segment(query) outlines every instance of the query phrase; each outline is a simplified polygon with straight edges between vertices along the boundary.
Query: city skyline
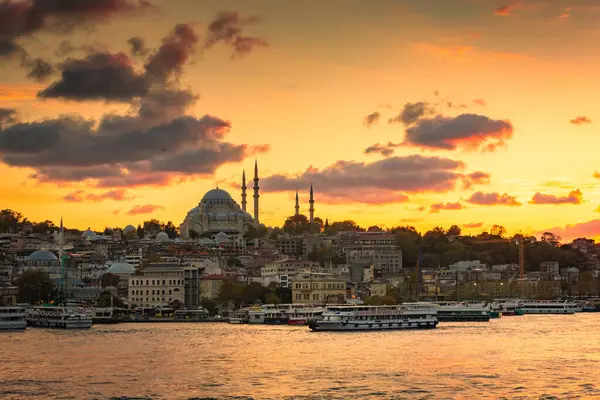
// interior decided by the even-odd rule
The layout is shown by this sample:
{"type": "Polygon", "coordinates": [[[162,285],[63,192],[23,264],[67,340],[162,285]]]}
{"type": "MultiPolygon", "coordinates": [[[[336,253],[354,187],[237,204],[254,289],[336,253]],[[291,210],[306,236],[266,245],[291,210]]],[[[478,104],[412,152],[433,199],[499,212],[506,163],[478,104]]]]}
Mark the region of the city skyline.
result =
{"type": "Polygon", "coordinates": [[[314,184],[316,217],[333,221],[353,219],[363,227],[413,225],[422,232],[435,226],[459,225],[468,234],[503,224],[511,235],[519,231],[534,234],[549,230],[566,239],[600,236],[600,165],[595,165],[595,127],[599,118],[591,100],[600,85],[594,78],[600,60],[587,48],[600,38],[595,22],[600,16],[600,6],[583,2],[499,1],[467,0],[453,2],[379,1],[374,4],[356,1],[280,5],[272,0],[253,4],[236,1],[213,3],[151,1],[151,5],[135,2],[98,2],[101,6],[81,11],[43,10],[48,19],[36,25],[24,24],[19,9],[1,10],[0,21],[17,21],[5,32],[0,30],[2,77],[0,81],[0,171],[7,182],[0,199],[4,208],[14,209],[36,221],[64,217],[75,228],[136,225],[152,217],[179,225],[207,191],[219,185],[241,204],[241,171],[247,171],[250,185],[255,159],[260,167],[260,221],[268,226],[278,226],[295,213],[295,195],[299,191],[300,214],[309,215],[309,187],[314,184]]]}

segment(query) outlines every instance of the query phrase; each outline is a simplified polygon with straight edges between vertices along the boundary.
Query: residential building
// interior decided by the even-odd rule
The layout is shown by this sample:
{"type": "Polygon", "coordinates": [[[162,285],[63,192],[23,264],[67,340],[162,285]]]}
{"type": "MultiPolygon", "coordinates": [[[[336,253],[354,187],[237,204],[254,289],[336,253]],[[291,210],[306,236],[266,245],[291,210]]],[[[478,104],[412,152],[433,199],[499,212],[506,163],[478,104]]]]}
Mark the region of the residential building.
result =
{"type": "Polygon", "coordinates": [[[540,270],[541,274],[549,276],[554,276],[559,275],[559,262],[557,261],[543,261],[545,262],[540,263],[540,270]]]}
{"type": "Polygon", "coordinates": [[[129,304],[135,304],[139,306],[151,307],[167,305],[177,300],[183,304],[184,302],[184,268],[175,263],[152,263],[141,271],[141,275],[133,275],[129,277],[129,304]]]}
{"type": "Polygon", "coordinates": [[[292,282],[292,298],[294,303],[311,304],[327,304],[344,303],[347,295],[347,280],[332,274],[311,272],[300,272],[293,277],[292,282]]]}
{"type": "Polygon", "coordinates": [[[289,283],[293,276],[294,276],[301,271],[316,272],[320,269],[320,265],[318,262],[302,260],[285,259],[287,260],[279,260],[266,263],[261,269],[261,277],[263,280],[262,284],[267,287],[272,281],[284,287],[289,287],[289,283]]]}

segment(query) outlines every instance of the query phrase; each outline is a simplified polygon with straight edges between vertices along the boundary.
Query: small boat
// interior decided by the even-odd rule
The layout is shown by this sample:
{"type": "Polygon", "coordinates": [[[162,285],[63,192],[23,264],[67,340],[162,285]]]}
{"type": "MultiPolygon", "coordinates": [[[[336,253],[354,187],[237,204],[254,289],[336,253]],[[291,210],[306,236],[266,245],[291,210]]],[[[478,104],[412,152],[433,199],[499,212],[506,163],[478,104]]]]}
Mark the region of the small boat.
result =
{"type": "Polygon", "coordinates": [[[92,318],[93,324],[114,324],[127,321],[129,316],[129,312],[127,309],[108,307],[104,308],[94,308],[91,310],[92,314],[92,318]]]}
{"type": "Polygon", "coordinates": [[[80,308],[74,308],[62,306],[38,306],[27,309],[27,325],[35,327],[66,329],[89,329],[92,325],[92,317],[91,313],[88,309],[80,308]]]}
{"type": "Polygon", "coordinates": [[[26,311],[24,308],[16,306],[2,306],[0,309],[0,331],[13,330],[22,330],[26,329],[27,324],[26,319],[26,311]]]}
{"type": "Polygon", "coordinates": [[[501,311],[502,316],[520,316],[525,315],[521,308],[518,300],[510,299],[496,299],[492,304],[492,309],[497,305],[501,311]]]}
{"type": "Polygon", "coordinates": [[[383,330],[432,329],[436,327],[438,323],[436,316],[436,307],[419,303],[412,304],[385,306],[343,305],[327,306],[323,313],[323,319],[309,322],[309,328],[313,331],[360,331],[383,330]]]}
{"type": "Polygon", "coordinates": [[[582,312],[600,312],[600,303],[596,302],[587,301],[582,304],[582,312]]]}
{"type": "Polygon", "coordinates": [[[471,321],[469,322],[480,321],[485,322],[489,321],[491,317],[490,313],[491,309],[490,305],[484,303],[452,302],[447,302],[445,303],[438,303],[437,314],[437,319],[441,322],[462,322],[471,321]]]}

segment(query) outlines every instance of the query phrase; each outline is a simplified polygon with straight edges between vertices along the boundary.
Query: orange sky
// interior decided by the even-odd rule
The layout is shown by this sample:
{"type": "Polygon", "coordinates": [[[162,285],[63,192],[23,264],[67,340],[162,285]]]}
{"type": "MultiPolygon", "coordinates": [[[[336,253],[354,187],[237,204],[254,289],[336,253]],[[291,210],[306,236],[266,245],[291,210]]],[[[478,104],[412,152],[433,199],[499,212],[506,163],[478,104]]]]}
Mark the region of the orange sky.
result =
{"type": "MultiPolygon", "coordinates": [[[[243,168],[250,177],[255,156],[258,160],[261,178],[261,221],[269,226],[280,225],[293,212],[295,188],[300,190],[302,211],[307,213],[308,182],[315,182],[316,215],[330,220],[353,219],[363,226],[381,224],[386,227],[409,224],[423,230],[439,225],[479,225],[464,231],[474,233],[500,223],[510,232],[535,232],[554,227],[565,237],[599,235],[600,182],[593,174],[598,169],[596,127],[600,118],[595,99],[600,90],[597,74],[600,58],[595,49],[600,41],[600,5],[590,2],[460,0],[452,1],[307,1],[299,3],[226,1],[212,2],[152,0],[156,8],[140,13],[117,15],[98,23],[93,30],[82,26],[65,35],[43,28],[15,38],[31,57],[41,57],[54,64],[57,72],[42,83],[28,80],[17,59],[1,58],[0,108],[19,110],[19,121],[0,125],[0,173],[5,177],[0,199],[3,208],[14,208],[34,220],[64,218],[68,226],[100,228],[140,223],[149,217],[180,224],[187,213],[217,182],[240,202],[239,182],[243,168]],[[127,40],[135,35],[144,38],[152,55],[177,23],[188,23],[200,38],[178,76],[178,88],[188,88],[200,96],[186,114],[201,118],[205,113],[231,123],[229,132],[219,132],[217,142],[193,144],[210,148],[220,142],[246,146],[243,157],[218,164],[213,173],[199,170],[169,173],[169,182],[151,186],[102,186],[94,178],[42,182],[31,176],[45,167],[37,161],[14,162],[22,156],[10,143],[16,122],[21,130],[30,122],[54,119],[75,113],[94,121],[107,114],[130,115],[137,99],[123,101],[47,99],[38,98],[37,92],[60,80],[65,58],[86,58],[84,51],[61,56],[54,53],[64,38],[74,46],[95,45],[95,52],[127,53],[127,40]],[[202,51],[208,25],[221,10],[238,12],[241,17],[260,16],[260,21],[240,25],[244,35],[265,40],[269,47],[257,46],[246,55],[232,58],[232,46],[222,42],[202,51]],[[407,103],[424,102],[426,112],[413,122],[387,123],[401,113],[407,103]],[[391,142],[390,154],[364,153],[369,146],[391,142]],[[456,162],[457,166],[428,170],[434,157],[456,162]],[[474,172],[489,174],[489,179],[466,182],[474,172]],[[378,112],[378,121],[367,127],[365,116],[378,112]],[[130,215],[134,209],[153,212],[130,215]],[[491,150],[485,145],[500,144],[491,150]]],[[[149,58],[128,56],[139,73],[149,58]]],[[[67,160],[54,166],[61,172],[72,170],[67,160]]],[[[116,164],[90,161],[90,165],[114,168],[116,164]]],[[[211,160],[198,160],[203,166],[211,160]]]]}

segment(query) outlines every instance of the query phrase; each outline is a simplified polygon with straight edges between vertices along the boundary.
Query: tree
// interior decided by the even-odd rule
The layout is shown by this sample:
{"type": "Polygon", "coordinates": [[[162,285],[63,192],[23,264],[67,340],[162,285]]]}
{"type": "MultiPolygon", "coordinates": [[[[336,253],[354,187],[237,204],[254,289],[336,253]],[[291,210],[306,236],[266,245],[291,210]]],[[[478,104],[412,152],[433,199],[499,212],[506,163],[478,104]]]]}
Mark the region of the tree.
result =
{"type": "Polygon", "coordinates": [[[370,296],[364,299],[365,306],[366,305],[381,305],[383,304],[382,299],[380,296],[376,295],[374,296],[370,296]]]}
{"type": "Polygon", "coordinates": [[[281,299],[274,293],[268,293],[265,298],[265,303],[268,304],[279,304],[281,303],[281,299]]]}
{"type": "Polygon", "coordinates": [[[217,313],[218,307],[217,303],[215,300],[208,298],[205,297],[201,299],[201,307],[205,308],[209,313],[210,315],[214,315],[217,313]]]}
{"type": "Polygon", "coordinates": [[[382,297],[381,298],[381,303],[384,305],[393,305],[397,304],[396,299],[392,296],[387,295],[382,297]]]}
{"type": "Polygon", "coordinates": [[[163,223],[162,225],[157,219],[149,219],[151,220],[144,221],[143,224],[143,228],[145,233],[146,233],[152,237],[159,233],[160,232],[162,228],[163,223]]]}
{"type": "Polygon", "coordinates": [[[267,294],[269,290],[259,283],[253,282],[249,284],[242,287],[242,291],[241,298],[243,304],[249,304],[247,305],[256,304],[260,300],[264,301],[267,294]]]}
{"type": "MultiPolygon", "coordinates": [[[[287,304],[292,303],[292,291],[289,287],[278,286],[277,288],[276,286],[274,293],[281,301],[281,303],[287,304]]],[[[265,301],[266,303],[266,298],[265,301]]]]}
{"type": "Polygon", "coordinates": [[[114,296],[108,291],[101,292],[96,304],[97,304],[97,307],[111,307],[125,308],[128,306],[116,296],[114,296]]]}
{"type": "Polygon", "coordinates": [[[448,229],[447,234],[449,236],[460,236],[461,234],[461,228],[456,225],[453,225],[448,229]]]}
{"type": "MultiPolygon", "coordinates": [[[[41,222],[32,224],[32,232],[36,234],[45,234],[58,230],[59,228],[55,226],[53,222],[49,220],[48,220],[41,222]]],[[[27,219],[23,220],[23,224],[24,226],[26,222],[26,220],[27,219]]]]}
{"type": "Polygon", "coordinates": [[[503,237],[506,233],[506,229],[501,225],[493,225],[491,229],[490,234],[493,236],[503,237]]]}
{"type": "Polygon", "coordinates": [[[554,234],[550,232],[544,232],[541,237],[540,239],[541,241],[549,244],[556,247],[560,245],[560,243],[561,237],[554,234]]]}
{"type": "Polygon", "coordinates": [[[110,273],[106,273],[101,276],[101,287],[104,288],[110,286],[116,287],[118,285],[120,278],[118,275],[110,273]]]}
{"type": "Polygon", "coordinates": [[[176,311],[182,308],[183,304],[178,300],[176,299],[169,303],[169,305],[172,309],[176,311]]]}
{"type": "Polygon", "coordinates": [[[248,239],[252,239],[263,238],[267,236],[268,232],[268,228],[263,225],[256,226],[252,225],[249,225],[244,235],[244,237],[248,239]]]}
{"type": "Polygon", "coordinates": [[[105,227],[104,232],[103,230],[103,235],[106,236],[111,236],[113,233],[113,229],[109,227],[105,227]]]}
{"type": "Polygon", "coordinates": [[[301,214],[288,217],[285,222],[283,228],[284,232],[293,235],[299,235],[310,232],[310,224],[306,216],[301,214]]]}
{"type": "Polygon", "coordinates": [[[351,231],[352,232],[364,231],[357,223],[351,220],[345,220],[343,221],[339,221],[330,223],[329,228],[324,232],[327,234],[335,234],[339,232],[351,231]]]}
{"type": "Polygon", "coordinates": [[[323,231],[323,228],[324,224],[322,219],[318,217],[315,217],[312,224],[310,226],[310,232],[313,233],[319,233],[323,231]]]}
{"type": "Polygon", "coordinates": [[[367,232],[383,232],[383,229],[380,227],[376,225],[372,225],[374,226],[370,226],[367,230],[367,232]]]}
{"type": "Polygon", "coordinates": [[[198,238],[199,236],[198,232],[194,231],[196,230],[191,229],[190,231],[189,229],[189,237],[194,240],[198,238]]]}
{"type": "Polygon", "coordinates": [[[241,261],[238,258],[234,257],[230,257],[227,259],[227,263],[228,267],[243,267],[243,265],[241,261]]]}
{"type": "Polygon", "coordinates": [[[223,304],[228,304],[233,303],[234,307],[237,308],[241,305],[243,292],[243,286],[233,280],[226,280],[222,282],[219,291],[218,300],[223,304]]]}
{"type": "Polygon", "coordinates": [[[392,233],[396,233],[396,245],[399,246],[402,251],[403,264],[409,266],[415,266],[417,262],[419,254],[419,249],[421,238],[419,234],[414,227],[399,227],[393,228],[392,233]]]}
{"type": "Polygon", "coordinates": [[[144,238],[145,234],[145,232],[144,228],[140,225],[138,225],[137,228],[136,232],[136,236],[141,239],[144,238]]]}
{"type": "Polygon", "coordinates": [[[48,272],[41,269],[29,269],[24,271],[17,281],[17,285],[19,290],[19,297],[21,302],[27,302],[31,304],[43,301],[47,301],[53,289],[48,272]]]}
{"type": "Polygon", "coordinates": [[[172,222],[173,221],[168,221],[166,225],[164,225],[163,229],[166,234],[167,232],[167,234],[170,239],[174,239],[178,237],[179,233],[178,232],[177,226],[176,228],[172,222]]]}
{"type": "Polygon", "coordinates": [[[19,229],[21,223],[23,219],[23,215],[20,213],[10,209],[5,209],[0,212],[0,232],[11,232],[16,233],[19,229]]]}
{"type": "Polygon", "coordinates": [[[328,266],[330,262],[334,265],[346,264],[346,260],[344,256],[339,254],[334,248],[330,247],[320,247],[322,248],[317,248],[309,253],[307,256],[308,260],[313,261],[319,262],[322,267],[328,266]]]}

